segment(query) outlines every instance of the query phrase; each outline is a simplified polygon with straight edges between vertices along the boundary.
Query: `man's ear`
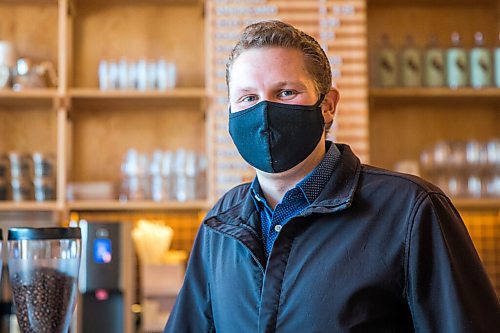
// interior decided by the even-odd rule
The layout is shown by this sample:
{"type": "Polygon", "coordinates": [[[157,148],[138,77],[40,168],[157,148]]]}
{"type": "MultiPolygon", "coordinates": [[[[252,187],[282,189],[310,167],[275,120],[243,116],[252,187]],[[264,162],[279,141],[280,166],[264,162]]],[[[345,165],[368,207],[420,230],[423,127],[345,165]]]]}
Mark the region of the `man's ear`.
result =
{"type": "Polygon", "coordinates": [[[324,122],[326,124],[326,128],[329,129],[333,122],[337,107],[340,96],[339,92],[336,88],[332,87],[326,95],[321,105],[324,122]]]}

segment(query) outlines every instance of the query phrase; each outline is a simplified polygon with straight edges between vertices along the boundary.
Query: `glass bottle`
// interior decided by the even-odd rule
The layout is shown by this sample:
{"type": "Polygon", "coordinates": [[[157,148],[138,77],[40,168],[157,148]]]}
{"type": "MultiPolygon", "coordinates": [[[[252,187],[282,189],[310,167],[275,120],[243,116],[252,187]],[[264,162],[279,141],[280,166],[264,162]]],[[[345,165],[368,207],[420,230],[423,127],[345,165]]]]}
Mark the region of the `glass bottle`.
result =
{"type": "Polygon", "coordinates": [[[447,51],[446,57],[447,73],[447,82],[449,87],[453,89],[466,86],[468,77],[467,73],[468,69],[467,58],[467,54],[464,48],[462,47],[461,42],[460,34],[457,32],[453,32],[451,36],[451,47],[447,51]]]}
{"type": "Polygon", "coordinates": [[[445,85],[445,71],[444,69],[445,57],[443,49],[438,45],[438,40],[436,35],[432,35],[429,39],[428,45],[424,55],[425,85],[428,87],[440,87],[445,85]]]}
{"type": "Polygon", "coordinates": [[[386,34],[382,34],[379,49],[377,55],[376,67],[377,73],[377,80],[378,86],[383,87],[395,87],[397,84],[397,54],[395,49],[392,45],[389,36],[386,34]]]}
{"type": "Polygon", "coordinates": [[[418,87],[422,85],[422,67],[421,50],[416,47],[413,36],[411,35],[407,35],[404,48],[401,53],[401,63],[402,85],[405,87],[418,87]]]}
{"type": "Polygon", "coordinates": [[[471,82],[471,86],[475,88],[479,88],[483,87],[490,86],[492,81],[492,62],[491,57],[490,50],[484,46],[484,35],[480,32],[476,32],[474,35],[474,46],[470,52],[470,64],[471,82]]]}

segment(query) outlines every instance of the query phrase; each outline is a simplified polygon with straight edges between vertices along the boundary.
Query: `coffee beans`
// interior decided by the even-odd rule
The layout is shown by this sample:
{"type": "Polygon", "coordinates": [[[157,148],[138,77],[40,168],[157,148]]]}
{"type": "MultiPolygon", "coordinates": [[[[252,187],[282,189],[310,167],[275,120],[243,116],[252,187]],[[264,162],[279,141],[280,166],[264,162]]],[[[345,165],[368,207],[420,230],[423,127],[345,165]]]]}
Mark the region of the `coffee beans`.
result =
{"type": "Polygon", "coordinates": [[[73,310],[76,294],[76,279],[68,275],[54,269],[48,268],[37,268],[32,270],[20,273],[13,273],[11,277],[11,282],[13,293],[14,303],[17,309],[17,318],[22,333],[66,333],[70,316],[73,310]]]}

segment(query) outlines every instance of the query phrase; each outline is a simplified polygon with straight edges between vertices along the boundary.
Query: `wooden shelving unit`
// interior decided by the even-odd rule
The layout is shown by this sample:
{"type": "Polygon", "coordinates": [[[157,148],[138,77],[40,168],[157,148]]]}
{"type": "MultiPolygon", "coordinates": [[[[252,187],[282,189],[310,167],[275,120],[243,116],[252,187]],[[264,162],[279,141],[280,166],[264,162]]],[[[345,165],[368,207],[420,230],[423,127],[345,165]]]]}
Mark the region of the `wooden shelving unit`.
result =
{"type": "Polygon", "coordinates": [[[16,5],[23,4],[46,4],[57,5],[58,1],[59,0],[0,0],[0,4],[18,4],[16,5]]]}
{"type": "Polygon", "coordinates": [[[500,210],[500,198],[482,198],[474,199],[462,198],[458,198],[452,200],[457,209],[462,210],[500,210]]]}
{"type": "Polygon", "coordinates": [[[205,89],[200,87],[201,88],[180,88],[164,91],[147,91],[125,90],[120,90],[102,91],[98,89],[86,88],[76,88],[70,90],[69,95],[74,99],[119,99],[123,98],[142,99],[197,99],[206,97],[206,93],[205,89]]]}
{"type": "MultiPolygon", "coordinates": [[[[66,199],[67,183],[104,181],[119,185],[121,161],[127,150],[133,148],[143,153],[152,153],[155,149],[172,150],[184,148],[201,153],[207,152],[206,108],[204,42],[205,31],[203,2],[196,0],[142,0],[138,1],[120,0],[0,0],[0,40],[12,41],[16,49],[16,57],[28,57],[35,63],[49,60],[57,70],[57,88],[49,89],[14,91],[0,91],[0,154],[14,150],[25,153],[37,151],[53,154],[56,161],[56,200],[49,202],[0,202],[0,222],[3,228],[31,223],[37,226],[61,224],[67,222],[71,212],[84,214],[89,221],[93,219],[132,222],[142,218],[152,217],[166,221],[176,229],[178,246],[186,251],[190,248],[200,219],[199,214],[209,206],[206,201],[184,202],[166,202],[72,201],[66,199]],[[167,91],[99,91],[98,86],[98,65],[101,60],[116,60],[125,58],[130,62],[139,59],[156,60],[162,58],[176,64],[177,88],[167,91]]],[[[124,332],[132,332],[133,323],[127,311],[124,332]]],[[[125,297],[125,309],[131,304],[134,291],[130,289],[125,297]]]]}
{"type": "Polygon", "coordinates": [[[4,211],[25,212],[35,211],[38,212],[43,211],[54,212],[62,210],[64,208],[59,203],[55,201],[39,202],[20,202],[0,201],[0,212],[4,211]]]}
{"type": "Polygon", "coordinates": [[[57,107],[61,98],[59,97],[58,90],[54,88],[49,89],[34,89],[18,91],[8,90],[0,90],[0,112],[3,110],[19,110],[34,109],[50,111],[57,107]]]}
{"type": "MultiPolygon", "coordinates": [[[[72,211],[154,211],[159,210],[168,211],[191,210],[206,210],[210,208],[210,203],[204,200],[181,202],[169,201],[165,202],[143,201],[130,201],[124,202],[116,200],[86,200],[84,201],[69,201],[64,204],[60,204],[56,201],[44,202],[22,202],[0,201],[0,211],[61,211],[65,210],[72,211]]],[[[460,210],[480,210],[484,209],[495,210],[500,209],[500,199],[494,198],[479,198],[475,199],[465,198],[456,198],[452,200],[455,206],[460,210]]]]}
{"type": "MultiPolygon", "coordinates": [[[[196,201],[178,202],[131,201],[123,202],[116,200],[87,200],[83,201],[69,201],[62,205],[55,201],[43,202],[22,202],[0,201],[0,211],[61,211],[65,210],[72,211],[155,211],[159,210],[168,211],[191,210],[206,210],[210,208],[210,203],[203,200],[196,201]]],[[[479,198],[475,199],[465,198],[456,198],[452,200],[455,206],[460,210],[480,210],[485,209],[492,210],[496,210],[500,209],[500,199],[494,198],[479,198]]]]}
{"type": "Polygon", "coordinates": [[[456,99],[471,98],[500,98],[500,88],[494,88],[492,87],[479,89],[467,88],[453,89],[442,87],[444,88],[427,88],[423,87],[421,88],[372,88],[369,92],[370,97],[375,99],[382,98],[437,98],[441,99],[446,98],[456,99]]]}
{"type": "MultiPolygon", "coordinates": [[[[389,169],[395,168],[396,163],[404,160],[418,161],[421,152],[441,140],[452,141],[465,141],[469,140],[486,141],[499,137],[500,105],[500,88],[493,87],[480,89],[464,88],[454,90],[446,88],[373,88],[369,88],[370,118],[370,163],[389,169]]],[[[394,0],[367,1],[368,15],[368,48],[371,67],[370,74],[374,74],[374,59],[382,34],[388,34],[393,45],[398,49],[402,47],[407,34],[411,34],[419,48],[425,50],[430,35],[436,35],[442,48],[448,48],[451,33],[456,31],[460,33],[464,47],[469,50],[473,43],[473,34],[478,31],[483,33],[488,47],[495,45],[500,29],[500,3],[495,0],[445,0],[441,1],[419,0],[400,1],[394,0]]],[[[452,201],[460,213],[497,292],[500,296],[500,265],[498,265],[500,236],[498,232],[500,205],[500,198],[453,198],[452,201]]],[[[376,86],[372,78],[371,83],[376,86]]]]}
{"type": "MultiPolygon", "coordinates": [[[[455,89],[443,88],[378,88],[372,87],[369,91],[370,113],[370,160],[372,164],[391,169],[401,160],[417,160],[421,152],[439,140],[464,141],[472,139],[484,141],[499,137],[498,127],[500,104],[500,88],[490,87],[481,89],[465,88],[455,89]]],[[[369,72],[371,77],[375,77],[374,60],[382,35],[386,33],[397,50],[401,49],[408,34],[412,35],[419,49],[425,50],[429,37],[434,34],[443,48],[448,48],[451,33],[455,31],[460,33],[464,47],[468,50],[473,44],[473,36],[476,31],[483,32],[488,47],[495,45],[500,24],[500,5],[494,0],[475,1],[469,0],[446,0],[438,2],[423,0],[399,1],[376,0],[367,2],[368,24],[368,51],[371,67],[369,72]]],[[[372,86],[376,84],[375,79],[370,79],[372,86]]]]}
{"type": "Polygon", "coordinates": [[[141,201],[129,201],[125,202],[117,201],[69,201],[67,204],[67,209],[73,211],[142,211],[165,210],[175,211],[182,210],[206,210],[209,206],[206,201],[167,202],[141,201]]]}
{"type": "Polygon", "coordinates": [[[117,183],[120,177],[120,162],[127,149],[132,148],[149,153],[155,149],[174,150],[182,147],[200,152],[206,152],[205,103],[203,41],[199,36],[204,36],[203,3],[199,1],[116,1],[30,0],[20,1],[0,0],[0,30],[3,34],[0,38],[12,41],[17,49],[17,57],[28,56],[36,61],[49,60],[57,67],[59,86],[51,89],[11,90],[0,90],[0,153],[14,150],[23,152],[40,151],[53,154],[57,161],[57,199],[52,202],[0,202],[0,212],[25,212],[48,211],[59,212],[64,219],[70,211],[173,211],[204,210],[208,206],[205,201],[177,203],[98,201],[67,202],[65,190],[67,183],[73,181],[85,182],[105,179],[117,183]],[[165,91],[100,91],[97,87],[97,66],[100,59],[119,59],[123,57],[155,59],[164,58],[177,64],[177,88],[165,91]],[[116,22],[113,27],[108,22],[116,22]]]}
{"type": "Polygon", "coordinates": [[[0,90],[0,101],[7,99],[15,99],[19,100],[34,99],[52,99],[58,97],[58,92],[56,88],[52,89],[48,88],[46,89],[33,89],[17,91],[11,90],[0,90]]]}

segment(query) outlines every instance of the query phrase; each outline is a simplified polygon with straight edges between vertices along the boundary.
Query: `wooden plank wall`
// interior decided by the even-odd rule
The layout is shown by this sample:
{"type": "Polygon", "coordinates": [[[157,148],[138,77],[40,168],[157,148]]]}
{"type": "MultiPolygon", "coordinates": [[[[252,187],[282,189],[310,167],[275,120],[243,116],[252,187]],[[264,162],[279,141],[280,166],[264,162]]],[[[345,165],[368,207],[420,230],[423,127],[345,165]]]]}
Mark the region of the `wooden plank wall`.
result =
{"type": "Polygon", "coordinates": [[[342,95],[334,127],[330,134],[333,141],[349,143],[363,161],[367,162],[369,154],[368,147],[368,121],[366,41],[366,4],[364,0],[253,0],[249,1],[231,0],[208,0],[206,4],[207,64],[207,88],[211,97],[208,109],[209,124],[208,128],[210,145],[208,155],[212,157],[212,178],[210,182],[213,186],[212,193],[216,198],[238,183],[252,179],[254,173],[239,156],[227,131],[227,90],[225,82],[225,66],[228,56],[240,33],[246,25],[260,20],[279,19],[289,23],[318,39],[329,57],[333,72],[334,85],[338,87],[342,95]]]}

